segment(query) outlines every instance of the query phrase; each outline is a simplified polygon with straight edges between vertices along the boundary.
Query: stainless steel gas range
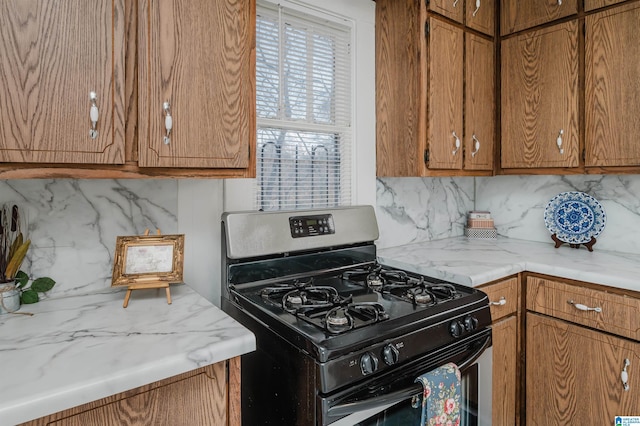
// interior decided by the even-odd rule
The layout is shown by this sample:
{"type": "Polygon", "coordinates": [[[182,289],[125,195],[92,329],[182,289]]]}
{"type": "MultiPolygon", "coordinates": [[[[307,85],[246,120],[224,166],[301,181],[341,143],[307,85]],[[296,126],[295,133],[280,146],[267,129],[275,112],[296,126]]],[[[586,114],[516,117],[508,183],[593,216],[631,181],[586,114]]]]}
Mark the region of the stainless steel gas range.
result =
{"type": "Polygon", "coordinates": [[[490,359],[491,338],[489,301],[486,295],[476,289],[377,264],[375,241],[378,237],[377,221],[371,205],[323,210],[225,213],[222,218],[224,259],[222,301],[223,310],[250,329],[256,336],[257,350],[242,357],[242,418],[245,425],[402,425],[419,423],[422,387],[414,382],[416,377],[448,362],[456,362],[463,374],[463,426],[490,424],[491,375],[478,368],[481,359],[490,359]]]}

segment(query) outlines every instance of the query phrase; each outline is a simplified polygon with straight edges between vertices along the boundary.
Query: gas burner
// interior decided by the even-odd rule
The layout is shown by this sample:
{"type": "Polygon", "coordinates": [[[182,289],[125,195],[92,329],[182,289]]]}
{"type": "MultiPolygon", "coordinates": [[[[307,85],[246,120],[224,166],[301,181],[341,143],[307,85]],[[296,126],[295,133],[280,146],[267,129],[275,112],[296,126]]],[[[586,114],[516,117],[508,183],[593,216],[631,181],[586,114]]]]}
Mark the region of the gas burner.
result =
{"type": "Polygon", "coordinates": [[[269,299],[276,298],[293,290],[299,289],[307,287],[312,286],[314,281],[312,276],[303,281],[297,279],[290,282],[283,282],[276,284],[272,286],[266,287],[260,291],[260,294],[263,299],[269,299]]]}
{"type": "Polygon", "coordinates": [[[323,322],[326,330],[333,334],[338,334],[362,326],[379,322],[389,318],[382,305],[374,302],[368,303],[364,301],[359,303],[351,303],[345,306],[338,306],[328,311],[324,318],[323,322]]]}
{"type": "Polygon", "coordinates": [[[325,315],[324,322],[326,330],[334,334],[338,334],[352,329],[354,324],[353,318],[348,311],[348,307],[339,306],[333,308],[325,315]]]}
{"type": "Polygon", "coordinates": [[[405,287],[408,285],[410,287],[417,284],[417,280],[410,277],[405,271],[390,269],[384,269],[380,264],[375,264],[371,266],[363,268],[357,268],[347,271],[342,274],[343,279],[361,282],[368,287],[378,291],[384,291],[385,288],[390,285],[394,286],[401,285],[405,287]]]}
{"type": "Polygon", "coordinates": [[[441,284],[437,284],[429,286],[430,290],[435,293],[440,293],[443,300],[449,300],[461,297],[461,295],[452,284],[442,283],[441,284]]]}
{"type": "Polygon", "coordinates": [[[433,293],[428,287],[422,286],[412,288],[408,289],[404,294],[406,298],[413,302],[415,305],[422,306],[431,306],[437,304],[437,300],[435,295],[433,293]]]}
{"type": "Polygon", "coordinates": [[[307,286],[301,288],[295,289],[288,292],[282,297],[282,308],[288,312],[295,313],[308,308],[330,308],[344,301],[343,300],[336,289],[330,286],[307,286]]]}

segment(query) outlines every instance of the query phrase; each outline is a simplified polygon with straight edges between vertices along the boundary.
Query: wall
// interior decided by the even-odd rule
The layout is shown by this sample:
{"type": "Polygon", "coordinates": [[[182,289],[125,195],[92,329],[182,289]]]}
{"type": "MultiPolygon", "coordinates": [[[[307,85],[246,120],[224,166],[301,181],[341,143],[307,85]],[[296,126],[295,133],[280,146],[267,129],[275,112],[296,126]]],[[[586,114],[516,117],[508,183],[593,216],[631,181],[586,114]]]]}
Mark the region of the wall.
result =
{"type": "Polygon", "coordinates": [[[377,199],[376,214],[380,230],[380,237],[376,243],[378,248],[383,248],[424,241],[446,238],[463,235],[467,212],[474,208],[474,178],[468,177],[456,178],[378,178],[376,191],[377,199]]]}
{"type": "Polygon", "coordinates": [[[587,193],[597,199],[603,207],[607,220],[604,230],[598,237],[594,250],[607,250],[634,253],[640,253],[640,242],[637,238],[640,227],[640,175],[572,175],[570,176],[501,176],[476,179],[476,209],[491,211],[499,234],[507,237],[551,243],[550,234],[545,226],[543,216],[544,210],[550,199],[559,193],[567,191],[579,191],[587,193]]]}
{"type": "Polygon", "coordinates": [[[222,209],[222,182],[214,180],[77,180],[69,179],[47,180],[12,180],[0,182],[0,198],[3,204],[17,204],[28,221],[27,236],[32,242],[22,269],[34,277],[49,276],[58,282],[46,297],[64,296],[80,292],[110,289],[116,237],[123,235],[141,235],[147,228],[154,232],[159,228],[163,234],[185,233],[185,263],[184,278],[199,292],[211,300],[219,296],[220,271],[217,262],[212,262],[211,258],[219,259],[219,220],[222,209]]]}
{"type": "Polygon", "coordinates": [[[561,192],[572,191],[585,192],[598,200],[604,209],[607,221],[604,230],[597,238],[596,249],[640,254],[640,243],[637,239],[637,231],[640,227],[640,175],[590,175],[548,176],[528,175],[524,176],[505,176],[470,178],[413,178],[377,179],[377,215],[381,233],[377,245],[381,248],[458,236],[462,236],[467,212],[473,209],[491,211],[499,235],[517,239],[553,243],[544,223],[544,209],[552,198],[561,192]]]}

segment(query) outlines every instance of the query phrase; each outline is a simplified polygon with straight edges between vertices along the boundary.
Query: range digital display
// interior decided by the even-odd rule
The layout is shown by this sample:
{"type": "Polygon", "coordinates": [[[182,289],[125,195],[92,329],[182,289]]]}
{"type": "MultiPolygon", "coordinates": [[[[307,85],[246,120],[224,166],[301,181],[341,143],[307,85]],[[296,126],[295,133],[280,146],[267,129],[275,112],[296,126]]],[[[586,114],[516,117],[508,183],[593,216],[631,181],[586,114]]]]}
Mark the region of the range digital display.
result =
{"type": "Polygon", "coordinates": [[[290,228],[292,237],[295,238],[334,234],[335,230],[333,218],[332,214],[324,214],[326,215],[298,216],[289,218],[290,228]]]}

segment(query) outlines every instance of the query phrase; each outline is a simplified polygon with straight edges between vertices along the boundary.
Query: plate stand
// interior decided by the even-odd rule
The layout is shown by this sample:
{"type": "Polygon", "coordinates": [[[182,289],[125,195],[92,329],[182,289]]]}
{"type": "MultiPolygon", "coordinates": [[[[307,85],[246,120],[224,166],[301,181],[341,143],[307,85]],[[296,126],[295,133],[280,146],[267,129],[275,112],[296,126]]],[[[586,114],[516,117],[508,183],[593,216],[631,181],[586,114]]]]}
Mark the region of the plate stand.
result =
{"type": "MultiPolygon", "coordinates": [[[[575,248],[576,249],[580,248],[581,245],[585,245],[585,246],[591,253],[593,250],[593,246],[596,242],[596,238],[595,237],[591,237],[590,241],[585,243],[574,244],[572,243],[568,243],[571,248],[575,248]]],[[[565,244],[565,242],[558,239],[556,235],[557,234],[552,234],[551,237],[555,243],[555,248],[559,247],[563,244],[565,244]]]]}

